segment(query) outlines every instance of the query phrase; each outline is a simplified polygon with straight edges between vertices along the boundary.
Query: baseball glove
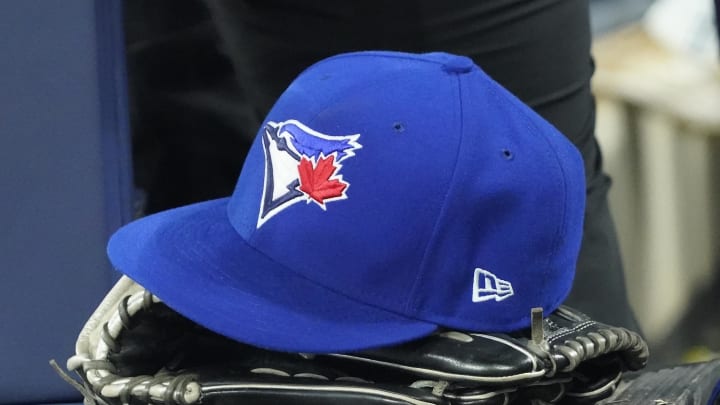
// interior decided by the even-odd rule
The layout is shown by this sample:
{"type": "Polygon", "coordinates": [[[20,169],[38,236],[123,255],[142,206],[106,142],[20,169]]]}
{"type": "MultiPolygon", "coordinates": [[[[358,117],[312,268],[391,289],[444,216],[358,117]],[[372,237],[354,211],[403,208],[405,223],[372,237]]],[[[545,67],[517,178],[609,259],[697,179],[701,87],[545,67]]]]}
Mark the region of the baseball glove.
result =
{"type": "Polygon", "coordinates": [[[441,330],[430,336],[400,345],[352,353],[314,354],[276,352],[246,345],[214,333],[178,314],[136,283],[124,277],[108,294],[82,330],[76,344],[76,354],[67,361],[67,368],[80,376],[80,383],[51,362],[61,375],[84,395],[87,404],[252,404],[308,404],[389,405],[557,403],[593,403],[612,394],[625,370],[637,370],[645,365],[648,354],[647,345],[640,336],[625,329],[597,323],[577,311],[562,307],[544,319],[539,311],[533,311],[533,327],[513,334],[475,333],[441,330]]]}

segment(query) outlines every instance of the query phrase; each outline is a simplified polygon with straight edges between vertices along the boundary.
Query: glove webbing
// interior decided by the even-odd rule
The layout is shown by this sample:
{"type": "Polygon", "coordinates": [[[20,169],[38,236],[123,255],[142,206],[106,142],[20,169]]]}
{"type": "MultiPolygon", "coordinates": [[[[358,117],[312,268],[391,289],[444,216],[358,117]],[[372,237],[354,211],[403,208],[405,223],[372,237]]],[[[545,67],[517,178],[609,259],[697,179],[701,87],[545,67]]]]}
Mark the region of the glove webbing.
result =
{"type": "MultiPolygon", "coordinates": [[[[124,297],[119,303],[107,322],[103,324],[96,350],[92,353],[82,353],[71,357],[67,363],[67,369],[81,375],[84,385],[77,382],[54,364],[53,368],[85,397],[86,404],[108,404],[96,392],[107,398],[117,398],[123,403],[132,403],[131,398],[145,403],[188,405],[197,403],[203,394],[212,395],[215,390],[224,391],[230,389],[261,389],[278,391],[287,390],[317,390],[323,388],[309,383],[305,388],[301,383],[286,386],[281,383],[260,383],[254,382],[201,386],[196,380],[195,374],[185,374],[175,375],[162,371],[154,375],[143,375],[131,377],[123,377],[116,374],[116,367],[107,359],[110,352],[116,353],[121,348],[117,341],[123,331],[131,329],[134,325],[134,320],[161,300],[147,291],[140,291],[124,297]]],[[[432,405],[431,403],[376,387],[341,386],[337,385],[331,389],[338,392],[366,391],[376,396],[399,400],[418,405],[432,405]]],[[[290,378],[295,377],[309,378],[328,381],[329,377],[311,373],[300,373],[292,375],[282,370],[270,368],[255,368],[250,373],[290,378]]],[[[367,380],[355,377],[338,377],[333,381],[355,383],[372,383],[367,380]]],[[[486,397],[505,396],[514,389],[500,392],[479,394],[478,399],[486,397]]],[[[433,381],[434,385],[433,392],[440,390],[436,395],[442,395],[443,385],[433,381]]],[[[422,388],[422,382],[417,382],[412,388],[422,388]]]]}
{"type": "MultiPolygon", "coordinates": [[[[546,376],[551,377],[557,372],[570,372],[576,369],[582,363],[609,353],[616,352],[625,353],[624,359],[631,362],[627,365],[631,369],[639,369],[643,367],[649,355],[648,346],[639,334],[620,327],[607,326],[596,331],[562,340],[564,338],[570,335],[576,334],[589,327],[598,325],[595,321],[589,320],[579,323],[571,328],[552,335],[545,340],[543,336],[542,327],[538,325],[542,317],[542,312],[538,312],[534,309],[532,314],[533,320],[532,324],[533,346],[541,348],[543,352],[553,354],[545,357],[550,361],[551,367],[546,376]],[[558,370],[558,364],[564,365],[558,370]],[[538,344],[538,340],[543,341],[538,344]],[[551,346],[552,350],[548,350],[551,346]]],[[[571,318],[575,316],[561,306],[557,309],[557,313],[571,318]]],[[[553,326],[552,322],[549,318],[544,321],[553,326]]]]}
{"type": "Polygon", "coordinates": [[[78,388],[77,383],[73,384],[85,397],[87,402],[105,402],[91,393],[99,391],[101,395],[111,398],[120,398],[123,403],[129,403],[130,397],[136,398],[144,402],[151,400],[163,403],[185,405],[197,402],[200,397],[200,387],[194,379],[195,375],[174,375],[162,372],[155,375],[144,375],[132,377],[121,377],[116,374],[116,368],[107,358],[110,352],[116,353],[120,349],[117,339],[123,331],[131,329],[136,315],[151,308],[154,304],[160,302],[159,298],[146,291],[140,291],[131,295],[125,296],[119,303],[107,322],[103,324],[99,342],[94,353],[81,353],[71,357],[67,363],[67,370],[83,373],[84,378],[95,390],[88,387],[78,388]]]}

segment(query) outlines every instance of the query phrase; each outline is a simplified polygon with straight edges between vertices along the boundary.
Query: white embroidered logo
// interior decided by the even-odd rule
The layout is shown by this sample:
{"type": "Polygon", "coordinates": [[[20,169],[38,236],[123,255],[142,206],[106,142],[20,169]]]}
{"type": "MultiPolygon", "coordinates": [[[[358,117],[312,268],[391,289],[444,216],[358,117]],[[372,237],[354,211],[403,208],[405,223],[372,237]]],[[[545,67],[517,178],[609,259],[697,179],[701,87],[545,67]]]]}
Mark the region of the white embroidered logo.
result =
{"type": "Polygon", "coordinates": [[[475,268],[474,277],[472,301],[475,302],[483,302],[493,299],[496,301],[501,301],[513,295],[514,293],[512,285],[510,282],[500,279],[492,273],[486,270],[479,268],[475,268]]]}

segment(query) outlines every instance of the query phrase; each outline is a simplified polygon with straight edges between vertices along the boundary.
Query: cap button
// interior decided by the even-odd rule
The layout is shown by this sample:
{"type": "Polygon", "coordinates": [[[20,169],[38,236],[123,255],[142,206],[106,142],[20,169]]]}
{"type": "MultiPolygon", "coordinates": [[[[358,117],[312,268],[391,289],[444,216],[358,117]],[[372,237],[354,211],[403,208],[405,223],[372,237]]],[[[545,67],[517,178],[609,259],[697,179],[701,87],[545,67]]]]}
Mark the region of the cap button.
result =
{"type": "Polygon", "coordinates": [[[467,73],[473,70],[475,65],[472,59],[464,56],[455,56],[446,60],[443,66],[443,70],[450,73],[467,73]]]}

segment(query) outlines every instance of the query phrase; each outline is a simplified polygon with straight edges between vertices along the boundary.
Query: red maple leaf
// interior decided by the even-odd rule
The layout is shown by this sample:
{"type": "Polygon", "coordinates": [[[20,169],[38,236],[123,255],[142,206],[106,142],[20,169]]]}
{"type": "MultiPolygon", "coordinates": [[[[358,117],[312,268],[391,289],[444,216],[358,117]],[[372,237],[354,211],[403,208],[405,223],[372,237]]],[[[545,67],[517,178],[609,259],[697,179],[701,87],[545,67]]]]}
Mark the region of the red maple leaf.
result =
{"type": "Polygon", "coordinates": [[[315,201],[322,207],[324,207],[324,201],[330,199],[343,196],[344,191],[348,187],[348,183],[344,182],[340,179],[333,177],[338,169],[334,164],[334,156],[320,157],[316,164],[303,156],[298,166],[300,185],[299,190],[303,192],[315,201]]]}

